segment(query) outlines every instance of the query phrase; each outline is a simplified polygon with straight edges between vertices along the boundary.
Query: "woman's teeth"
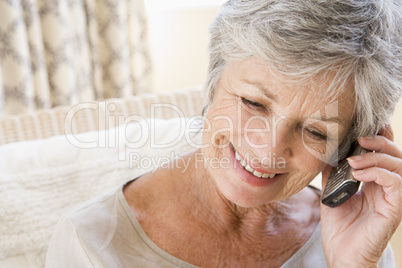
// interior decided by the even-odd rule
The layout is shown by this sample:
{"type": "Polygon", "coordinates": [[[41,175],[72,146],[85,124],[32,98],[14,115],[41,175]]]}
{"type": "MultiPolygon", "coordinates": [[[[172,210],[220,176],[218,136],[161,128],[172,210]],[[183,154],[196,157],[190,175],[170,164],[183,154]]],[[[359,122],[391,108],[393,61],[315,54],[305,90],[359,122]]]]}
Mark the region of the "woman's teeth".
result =
{"type": "Polygon", "coordinates": [[[235,157],[239,162],[242,166],[242,167],[255,176],[261,178],[269,178],[273,179],[276,174],[261,173],[261,172],[256,171],[246,163],[244,159],[235,151],[235,157]]]}

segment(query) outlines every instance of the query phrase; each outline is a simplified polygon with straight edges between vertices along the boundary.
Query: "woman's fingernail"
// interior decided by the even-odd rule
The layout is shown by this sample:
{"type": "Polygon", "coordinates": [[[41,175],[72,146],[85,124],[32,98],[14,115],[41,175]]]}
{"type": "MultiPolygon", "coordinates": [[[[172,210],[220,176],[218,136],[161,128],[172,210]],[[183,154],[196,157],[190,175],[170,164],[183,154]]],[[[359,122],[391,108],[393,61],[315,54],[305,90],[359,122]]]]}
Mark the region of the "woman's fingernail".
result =
{"type": "Polygon", "coordinates": [[[355,176],[359,176],[363,175],[365,171],[363,170],[354,170],[353,172],[352,170],[352,175],[355,176]]]}
{"type": "Polygon", "coordinates": [[[366,136],[361,138],[368,140],[374,139],[373,138],[374,136],[366,136]]]}
{"type": "Polygon", "coordinates": [[[356,155],[356,156],[349,157],[346,159],[350,162],[355,162],[360,161],[364,158],[360,155],[356,155]]]}

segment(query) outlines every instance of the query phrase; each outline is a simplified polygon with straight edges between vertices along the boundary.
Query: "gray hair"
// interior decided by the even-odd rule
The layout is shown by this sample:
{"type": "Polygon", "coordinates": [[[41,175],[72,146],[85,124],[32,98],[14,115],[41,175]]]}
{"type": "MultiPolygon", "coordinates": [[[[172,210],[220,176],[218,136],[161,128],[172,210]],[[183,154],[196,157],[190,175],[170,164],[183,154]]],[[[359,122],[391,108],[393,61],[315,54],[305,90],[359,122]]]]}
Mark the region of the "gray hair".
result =
{"type": "Polygon", "coordinates": [[[263,59],[281,73],[295,77],[295,81],[303,82],[317,74],[337,73],[332,87],[328,88],[328,94],[335,94],[342,85],[348,80],[353,82],[355,99],[355,109],[353,125],[349,135],[344,140],[344,151],[351,140],[367,135],[374,135],[387,124],[401,95],[402,67],[402,9],[400,0],[229,0],[223,7],[210,28],[211,37],[209,46],[210,60],[206,88],[209,104],[213,101],[214,92],[225,67],[228,62],[242,60],[255,56],[263,59]]]}

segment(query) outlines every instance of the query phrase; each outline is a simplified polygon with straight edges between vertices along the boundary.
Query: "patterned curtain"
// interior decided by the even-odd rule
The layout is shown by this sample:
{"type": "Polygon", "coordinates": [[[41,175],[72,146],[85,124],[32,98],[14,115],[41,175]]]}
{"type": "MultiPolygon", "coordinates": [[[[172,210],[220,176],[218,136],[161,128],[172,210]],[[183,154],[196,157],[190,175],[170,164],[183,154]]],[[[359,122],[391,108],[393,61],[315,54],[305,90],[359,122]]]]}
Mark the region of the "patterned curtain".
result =
{"type": "Polygon", "coordinates": [[[0,0],[0,115],[16,114],[40,108],[46,108],[61,105],[70,105],[80,102],[115,97],[123,97],[149,91],[151,86],[152,67],[149,50],[146,15],[143,0],[0,0]]]}

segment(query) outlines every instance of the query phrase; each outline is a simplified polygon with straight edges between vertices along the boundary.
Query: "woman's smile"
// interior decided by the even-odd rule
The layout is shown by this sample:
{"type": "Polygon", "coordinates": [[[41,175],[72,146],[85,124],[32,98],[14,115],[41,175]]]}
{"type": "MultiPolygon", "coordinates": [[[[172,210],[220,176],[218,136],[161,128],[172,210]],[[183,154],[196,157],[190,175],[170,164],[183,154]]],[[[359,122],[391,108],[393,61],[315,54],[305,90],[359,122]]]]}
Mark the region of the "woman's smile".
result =
{"type": "Polygon", "coordinates": [[[252,163],[248,163],[247,159],[241,156],[241,154],[236,151],[233,146],[231,147],[234,149],[235,157],[244,169],[248,171],[255,176],[261,178],[270,178],[270,179],[274,178],[274,177],[276,173],[266,171],[256,167],[254,167],[252,163]]]}
{"type": "MultiPolygon", "coordinates": [[[[258,167],[254,163],[256,159],[254,158],[249,161],[248,157],[243,156],[236,150],[232,144],[230,144],[230,149],[231,161],[233,164],[234,169],[240,178],[247,183],[253,186],[257,186],[259,187],[263,186],[267,186],[282,178],[284,173],[279,173],[258,167]]],[[[263,164],[259,161],[260,165],[263,164]]]]}

